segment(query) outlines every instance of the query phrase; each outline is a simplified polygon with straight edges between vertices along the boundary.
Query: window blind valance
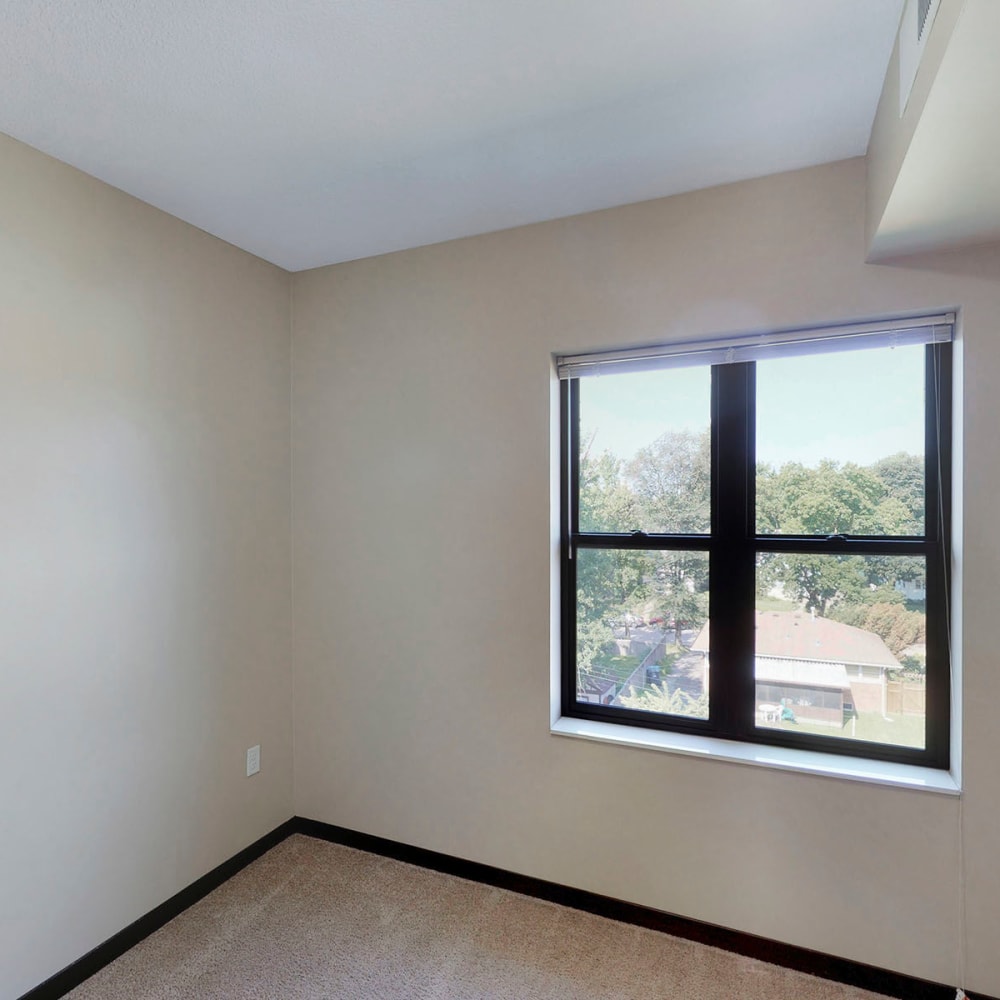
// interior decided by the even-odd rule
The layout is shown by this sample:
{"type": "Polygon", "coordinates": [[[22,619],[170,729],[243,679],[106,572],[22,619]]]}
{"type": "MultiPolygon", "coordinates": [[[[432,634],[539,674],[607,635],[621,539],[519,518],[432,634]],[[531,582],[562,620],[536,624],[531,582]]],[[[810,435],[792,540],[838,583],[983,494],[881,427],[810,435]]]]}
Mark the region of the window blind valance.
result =
{"type": "Polygon", "coordinates": [[[953,339],[955,319],[953,312],[895,320],[791,330],[688,341],[683,341],[610,351],[556,356],[557,372],[560,379],[706,365],[726,364],[819,353],[948,342],[953,339]]]}

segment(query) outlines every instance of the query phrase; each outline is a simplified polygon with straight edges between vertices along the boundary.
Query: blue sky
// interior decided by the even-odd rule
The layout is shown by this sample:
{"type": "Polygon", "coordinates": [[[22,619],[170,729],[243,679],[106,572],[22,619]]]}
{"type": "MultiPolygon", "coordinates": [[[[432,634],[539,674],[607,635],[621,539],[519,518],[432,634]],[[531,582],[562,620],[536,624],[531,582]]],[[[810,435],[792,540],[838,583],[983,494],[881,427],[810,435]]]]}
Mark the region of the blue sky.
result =
{"type": "MultiPolygon", "coordinates": [[[[823,458],[866,465],[898,451],[924,454],[923,346],[909,346],[771,360],[757,363],[757,459],[778,466],[793,460],[814,467],[823,458]]],[[[581,424],[584,435],[596,430],[591,454],[608,450],[626,460],[668,430],[704,430],[710,423],[710,369],[684,368],[656,372],[582,378],[581,383],[581,424]]]]}

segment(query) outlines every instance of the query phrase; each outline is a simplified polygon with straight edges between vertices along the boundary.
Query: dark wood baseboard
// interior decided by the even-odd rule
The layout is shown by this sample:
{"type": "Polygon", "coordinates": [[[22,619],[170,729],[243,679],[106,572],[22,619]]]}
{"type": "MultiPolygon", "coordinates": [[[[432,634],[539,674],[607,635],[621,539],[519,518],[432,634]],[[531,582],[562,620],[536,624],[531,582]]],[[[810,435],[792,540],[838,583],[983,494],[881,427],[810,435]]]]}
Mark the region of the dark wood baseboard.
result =
{"type": "MultiPolygon", "coordinates": [[[[955,1000],[955,988],[777,941],[670,914],[640,905],[508,871],[503,869],[309,819],[296,818],[296,832],[541,899],[623,922],[645,927],[827,979],[905,1000],[955,1000]]],[[[984,995],[968,993],[970,1000],[994,1000],[984,995]]]]}
{"type": "MultiPolygon", "coordinates": [[[[302,834],[563,905],[630,924],[641,926],[831,980],[906,1000],[954,1000],[955,988],[699,921],[449,855],[306,818],[294,817],[205,875],[18,999],[23,1000],[57,1000],[140,942],[292,834],[302,834]]],[[[984,994],[968,993],[970,1000],[996,1000],[984,994]]]]}
{"type": "Polygon", "coordinates": [[[296,831],[296,820],[290,819],[231,858],[221,864],[68,966],[22,996],[19,1000],[57,1000],[79,985],[215,889],[296,831]]]}

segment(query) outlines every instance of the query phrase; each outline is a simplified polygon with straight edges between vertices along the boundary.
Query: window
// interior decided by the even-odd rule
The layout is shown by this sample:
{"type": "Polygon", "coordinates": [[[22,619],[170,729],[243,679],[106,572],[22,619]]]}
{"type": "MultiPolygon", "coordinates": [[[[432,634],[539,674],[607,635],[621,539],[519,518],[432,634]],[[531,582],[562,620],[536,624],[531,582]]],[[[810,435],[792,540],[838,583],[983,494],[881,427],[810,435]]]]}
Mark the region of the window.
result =
{"type": "Polygon", "coordinates": [[[941,768],[949,767],[950,354],[954,317],[949,315],[558,358],[562,414],[562,715],[941,768]]]}

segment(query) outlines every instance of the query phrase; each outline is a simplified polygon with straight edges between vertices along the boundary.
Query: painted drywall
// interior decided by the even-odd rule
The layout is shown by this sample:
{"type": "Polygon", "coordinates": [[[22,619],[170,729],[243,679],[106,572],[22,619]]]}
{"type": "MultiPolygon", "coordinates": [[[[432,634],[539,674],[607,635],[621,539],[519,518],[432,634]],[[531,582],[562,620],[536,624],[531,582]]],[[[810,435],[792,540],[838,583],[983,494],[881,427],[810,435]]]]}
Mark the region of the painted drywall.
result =
{"type": "Polygon", "coordinates": [[[881,248],[879,238],[884,216],[905,163],[913,140],[953,34],[967,0],[940,0],[917,70],[904,112],[900,115],[900,57],[898,36],[887,70],[869,141],[867,153],[868,179],[865,238],[870,260],[879,259],[888,254],[881,248]]]}
{"type": "Polygon", "coordinates": [[[883,259],[926,250],[1000,241],[1000,182],[995,166],[1000,155],[1000,133],[995,126],[1000,114],[1000,64],[995,55],[995,43],[1000,34],[1000,5],[993,0],[965,0],[897,177],[872,244],[870,259],[883,259]]]}
{"type": "Polygon", "coordinates": [[[0,678],[0,998],[19,996],[291,815],[288,275],[31,149],[0,136],[0,678]],[[262,745],[261,774],[245,778],[244,750],[262,745]]]}
{"type": "Polygon", "coordinates": [[[1000,567],[994,498],[1000,490],[997,386],[1000,382],[1000,252],[995,248],[885,266],[865,264],[865,163],[860,159],[295,275],[293,290],[293,554],[296,582],[294,659],[296,813],[934,980],[1000,994],[1000,874],[992,851],[1000,839],[998,779],[1000,691],[993,596],[1000,567]],[[573,740],[549,734],[551,648],[551,358],[552,352],[960,307],[965,361],[965,530],[975,544],[956,550],[964,571],[965,793],[962,799],[573,740]],[[968,868],[968,892],[962,894],[962,849],[968,868]]]}

